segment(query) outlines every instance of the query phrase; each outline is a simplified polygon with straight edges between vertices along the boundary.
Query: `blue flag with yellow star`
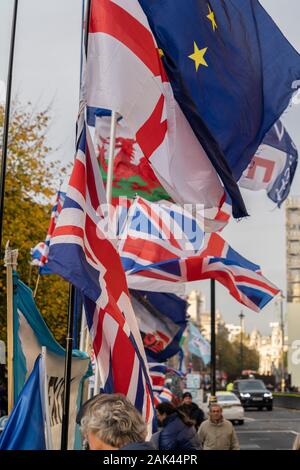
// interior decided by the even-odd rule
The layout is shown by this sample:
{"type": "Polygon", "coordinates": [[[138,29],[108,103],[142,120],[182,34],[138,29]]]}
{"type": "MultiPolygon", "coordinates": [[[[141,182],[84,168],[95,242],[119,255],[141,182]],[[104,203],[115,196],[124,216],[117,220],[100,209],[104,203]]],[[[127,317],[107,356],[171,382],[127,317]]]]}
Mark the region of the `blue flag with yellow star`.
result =
{"type": "Polygon", "coordinates": [[[234,217],[246,216],[246,210],[236,183],[249,163],[265,135],[287,107],[293,94],[300,84],[300,56],[286,39],[276,25],[257,0],[138,0],[148,19],[159,48],[163,50],[163,62],[176,99],[224,184],[232,200],[234,217]]]}

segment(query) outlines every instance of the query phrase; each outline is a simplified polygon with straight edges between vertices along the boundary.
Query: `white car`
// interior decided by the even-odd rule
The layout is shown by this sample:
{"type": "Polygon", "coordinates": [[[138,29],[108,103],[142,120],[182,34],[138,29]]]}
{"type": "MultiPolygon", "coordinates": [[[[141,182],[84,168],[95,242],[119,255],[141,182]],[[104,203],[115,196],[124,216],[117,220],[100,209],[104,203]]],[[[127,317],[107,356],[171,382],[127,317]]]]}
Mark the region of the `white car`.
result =
{"type": "MultiPolygon", "coordinates": [[[[234,393],[230,392],[222,391],[218,391],[220,392],[216,392],[217,402],[222,406],[223,410],[223,414],[224,418],[232,422],[235,422],[239,424],[244,424],[244,409],[238,397],[234,393]]],[[[208,414],[208,409],[210,394],[207,394],[207,401],[203,405],[203,410],[207,416],[208,414]]]]}

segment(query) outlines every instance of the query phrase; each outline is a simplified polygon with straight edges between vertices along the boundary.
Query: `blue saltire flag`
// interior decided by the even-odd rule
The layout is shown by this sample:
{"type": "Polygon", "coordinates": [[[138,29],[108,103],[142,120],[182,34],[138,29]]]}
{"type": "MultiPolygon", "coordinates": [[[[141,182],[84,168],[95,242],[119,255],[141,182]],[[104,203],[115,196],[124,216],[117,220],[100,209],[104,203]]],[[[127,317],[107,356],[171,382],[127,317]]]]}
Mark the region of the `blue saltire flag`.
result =
{"type": "Polygon", "coordinates": [[[139,0],[162,52],[164,65],[176,99],[224,184],[232,200],[234,217],[246,216],[246,210],[236,182],[239,180],[266,134],[281,115],[288,105],[293,93],[300,84],[300,57],[283,35],[276,25],[257,0],[212,0],[208,1],[182,0],[139,0]]]}
{"type": "Polygon", "coordinates": [[[181,350],[180,341],[187,324],[187,317],[186,312],[187,306],[187,302],[174,294],[156,292],[136,291],[135,292],[143,296],[154,308],[173,322],[179,329],[176,334],[166,348],[159,352],[148,349],[146,349],[147,357],[149,362],[163,362],[176,354],[181,350]]]}
{"type": "Polygon", "coordinates": [[[40,354],[35,362],[34,367],[11,413],[4,429],[0,437],[0,450],[46,450],[45,430],[45,408],[43,388],[44,379],[42,371],[42,359],[40,354]]]}

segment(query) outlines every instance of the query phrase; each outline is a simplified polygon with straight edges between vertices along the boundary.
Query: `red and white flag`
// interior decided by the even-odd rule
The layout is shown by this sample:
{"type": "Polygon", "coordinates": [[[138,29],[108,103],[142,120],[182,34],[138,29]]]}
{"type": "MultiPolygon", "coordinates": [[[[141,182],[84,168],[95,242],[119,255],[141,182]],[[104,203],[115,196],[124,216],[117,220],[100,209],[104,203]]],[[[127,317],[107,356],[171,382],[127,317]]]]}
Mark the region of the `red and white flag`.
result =
{"type": "MultiPolygon", "coordinates": [[[[90,107],[110,109],[118,112],[140,147],[144,155],[149,161],[160,182],[176,203],[202,204],[206,208],[216,208],[216,214],[224,201],[224,189],[215,170],[191,128],[175,99],[169,82],[164,71],[159,51],[146,17],[137,0],[92,0],[89,29],[89,44],[87,62],[85,87],[87,103],[90,107]]],[[[217,221],[216,227],[209,225],[209,231],[219,230],[222,223],[226,225],[227,221],[217,221]]]]}

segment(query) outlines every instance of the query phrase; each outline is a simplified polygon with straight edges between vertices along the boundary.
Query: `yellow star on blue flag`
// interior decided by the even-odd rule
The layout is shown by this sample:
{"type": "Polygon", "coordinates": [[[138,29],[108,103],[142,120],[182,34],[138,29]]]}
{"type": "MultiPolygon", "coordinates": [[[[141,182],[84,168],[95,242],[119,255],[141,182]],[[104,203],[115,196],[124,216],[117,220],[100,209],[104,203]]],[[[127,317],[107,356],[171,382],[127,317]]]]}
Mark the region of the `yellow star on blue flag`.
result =
{"type": "Polygon", "coordinates": [[[190,55],[189,54],[189,58],[195,62],[195,67],[197,72],[200,65],[202,65],[208,67],[208,65],[204,57],[205,54],[208,48],[207,47],[200,50],[197,45],[195,41],[194,43],[194,53],[190,55]]]}
{"type": "Polygon", "coordinates": [[[215,15],[213,11],[211,10],[210,5],[208,5],[209,13],[207,16],[207,18],[211,21],[213,30],[214,32],[218,27],[218,26],[215,19],[215,15]]]}

